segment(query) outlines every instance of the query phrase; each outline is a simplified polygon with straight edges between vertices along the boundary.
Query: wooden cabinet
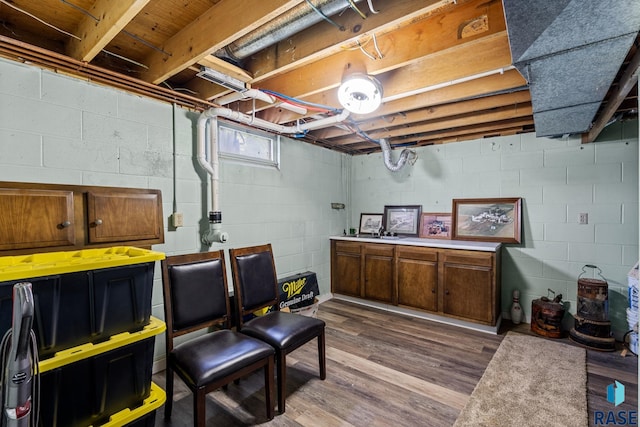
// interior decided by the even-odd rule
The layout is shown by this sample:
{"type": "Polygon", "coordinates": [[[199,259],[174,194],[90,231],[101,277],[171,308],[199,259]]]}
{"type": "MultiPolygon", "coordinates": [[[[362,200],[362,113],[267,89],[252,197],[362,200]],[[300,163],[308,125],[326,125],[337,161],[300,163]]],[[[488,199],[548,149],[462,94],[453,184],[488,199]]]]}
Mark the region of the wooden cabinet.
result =
{"type": "Polygon", "coordinates": [[[495,326],[500,315],[500,251],[488,251],[438,248],[397,244],[331,240],[332,293],[347,295],[425,311],[440,315],[495,326]]]}
{"type": "Polygon", "coordinates": [[[494,275],[494,258],[491,253],[486,253],[470,251],[447,251],[442,252],[443,312],[448,315],[474,320],[490,324],[496,320],[495,304],[496,294],[494,275]]]}
{"type": "Polygon", "coordinates": [[[87,193],[88,220],[89,226],[88,240],[92,243],[108,243],[124,241],[153,240],[160,239],[163,233],[162,216],[158,215],[162,208],[159,193],[130,193],[113,190],[111,191],[91,191],[87,193]]]}
{"type": "Polygon", "coordinates": [[[363,245],[364,267],[364,286],[363,293],[364,298],[374,300],[385,302],[393,302],[393,261],[394,247],[390,245],[363,245]]]}
{"type": "Polygon", "coordinates": [[[409,307],[432,311],[438,311],[438,251],[434,249],[429,248],[406,246],[397,246],[397,253],[398,300],[398,305],[404,305],[409,307]]]}
{"type": "Polygon", "coordinates": [[[32,248],[45,248],[75,245],[75,220],[73,192],[61,190],[49,190],[0,188],[0,205],[3,211],[0,217],[0,250],[32,248]]]}
{"type": "Polygon", "coordinates": [[[128,245],[145,247],[164,242],[162,206],[160,190],[26,183],[0,182],[0,204],[5,211],[0,217],[0,256],[52,251],[61,251],[118,245],[128,245]]]}
{"type": "Polygon", "coordinates": [[[334,292],[346,295],[357,297],[361,297],[361,263],[360,259],[361,255],[361,244],[350,242],[333,242],[332,259],[332,267],[331,271],[332,277],[331,283],[334,292]]]}

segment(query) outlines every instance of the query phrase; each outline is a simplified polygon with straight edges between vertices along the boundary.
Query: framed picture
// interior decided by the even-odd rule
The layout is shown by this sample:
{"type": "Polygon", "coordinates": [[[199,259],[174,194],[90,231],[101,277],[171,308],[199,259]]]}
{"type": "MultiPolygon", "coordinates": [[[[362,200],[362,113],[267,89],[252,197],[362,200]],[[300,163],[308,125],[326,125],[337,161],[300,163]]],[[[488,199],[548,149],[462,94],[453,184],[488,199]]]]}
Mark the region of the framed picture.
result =
{"type": "Polygon", "coordinates": [[[407,205],[405,206],[384,206],[384,227],[386,232],[395,233],[399,235],[414,236],[419,236],[419,223],[422,209],[421,205],[407,205]]]}
{"type": "Polygon", "coordinates": [[[485,199],[454,199],[452,209],[453,215],[452,238],[460,240],[471,240],[510,243],[521,243],[521,198],[487,198],[485,199]]]}
{"type": "Polygon", "coordinates": [[[438,239],[451,239],[451,223],[452,217],[451,213],[421,213],[420,230],[419,237],[423,238],[438,239]]]}
{"type": "Polygon", "coordinates": [[[383,221],[383,214],[371,213],[361,213],[359,233],[361,234],[366,233],[375,233],[379,232],[382,227],[383,221]]]}

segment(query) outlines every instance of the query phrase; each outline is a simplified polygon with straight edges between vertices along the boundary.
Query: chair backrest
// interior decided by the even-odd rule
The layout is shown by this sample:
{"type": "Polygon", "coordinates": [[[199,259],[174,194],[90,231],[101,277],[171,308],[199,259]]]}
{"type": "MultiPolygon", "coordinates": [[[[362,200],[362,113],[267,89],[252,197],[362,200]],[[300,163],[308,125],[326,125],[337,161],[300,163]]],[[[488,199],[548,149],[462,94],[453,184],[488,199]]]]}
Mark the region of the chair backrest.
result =
{"type": "Polygon", "coordinates": [[[244,315],[268,307],[273,306],[275,310],[279,310],[279,294],[277,277],[271,244],[250,247],[233,249],[229,249],[234,288],[234,294],[237,301],[240,322],[244,315]]]}
{"type": "Polygon", "coordinates": [[[227,284],[224,251],[218,251],[183,255],[169,256],[161,262],[162,270],[165,319],[167,327],[167,353],[173,349],[172,338],[201,329],[219,325],[229,329],[231,320],[231,314],[227,284]]]}

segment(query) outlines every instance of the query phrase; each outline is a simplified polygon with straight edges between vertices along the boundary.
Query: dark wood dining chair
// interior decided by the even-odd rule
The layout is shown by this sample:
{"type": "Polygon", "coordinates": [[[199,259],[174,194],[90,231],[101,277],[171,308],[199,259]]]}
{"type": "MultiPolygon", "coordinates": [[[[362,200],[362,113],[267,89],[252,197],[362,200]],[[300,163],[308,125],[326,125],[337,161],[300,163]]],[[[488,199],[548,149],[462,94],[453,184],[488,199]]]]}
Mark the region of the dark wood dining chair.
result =
{"type": "Polygon", "coordinates": [[[269,420],[274,418],[274,348],[262,341],[231,330],[231,311],[226,276],[224,254],[222,250],[212,252],[170,256],[161,262],[166,330],[166,350],[167,354],[165,418],[170,419],[172,410],[174,371],[194,394],[193,409],[195,426],[205,427],[205,398],[208,393],[260,369],[264,369],[266,412],[269,420]],[[199,330],[208,330],[204,334],[174,345],[174,338],[199,330]]]}
{"type": "Polygon", "coordinates": [[[270,244],[258,246],[230,249],[230,257],[238,319],[238,331],[266,342],[275,348],[278,398],[278,409],[280,413],[285,413],[286,377],[286,355],[317,337],[320,377],[323,381],[326,377],[325,340],[325,322],[320,319],[279,311],[279,290],[272,248],[270,244]],[[252,313],[267,307],[273,307],[274,310],[244,322],[243,319],[252,313]]]}

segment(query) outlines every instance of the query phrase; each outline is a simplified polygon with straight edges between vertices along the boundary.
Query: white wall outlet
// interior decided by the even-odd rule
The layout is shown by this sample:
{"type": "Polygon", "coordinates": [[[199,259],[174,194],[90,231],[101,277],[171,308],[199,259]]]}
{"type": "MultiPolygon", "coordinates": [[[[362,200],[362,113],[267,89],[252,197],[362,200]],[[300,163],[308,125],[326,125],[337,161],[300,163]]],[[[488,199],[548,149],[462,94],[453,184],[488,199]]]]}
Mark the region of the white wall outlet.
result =
{"type": "Polygon", "coordinates": [[[171,217],[172,219],[172,226],[176,228],[184,226],[183,214],[174,212],[171,217]]]}
{"type": "Polygon", "coordinates": [[[588,224],[588,213],[580,213],[579,216],[579,224],[588,224]]]}

